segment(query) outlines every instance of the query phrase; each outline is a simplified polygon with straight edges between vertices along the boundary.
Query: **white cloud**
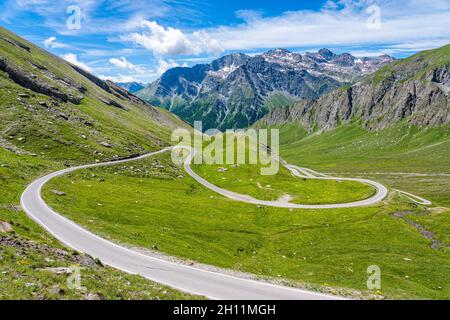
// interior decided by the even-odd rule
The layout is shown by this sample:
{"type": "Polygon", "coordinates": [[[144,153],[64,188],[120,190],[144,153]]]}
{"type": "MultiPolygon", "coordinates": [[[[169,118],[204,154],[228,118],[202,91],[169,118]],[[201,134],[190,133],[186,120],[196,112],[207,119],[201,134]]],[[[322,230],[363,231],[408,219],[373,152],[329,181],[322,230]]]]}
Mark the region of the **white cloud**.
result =
{"type": "MultiPolygon", "coordinates": [[[[161,75],[168,70],[172,68],[179,67],[180,65],[175,61],[171,59],[169,59],[165,60],[160,58],[158,62],[158,64],[156,68],[156,71],[158,75],[161,75]]],[[[183,63],[182,67],[186,67],[188,66],[186,62],[184,63],[183,63]]]]}
{"type": "Polygon", "coordinates": [[[109,62],[113,65],[121,69],[123,69],[139,73],[145,73],[146,71],[146,69],[142,67],[135,65],[130,62],[124,57],[119,57],[121,58],[113,58],[109,59],[109,62]]]}
{"type": "Polygon", "coordinates": [[[210,39],[215,39],[227,50],[254,50],[263,48],[290,47],[353,46],[410,44],[409,48],[413,48],[415,42],[441,40],[450,42],[450,0],[444,0],[429,1],[423,0],[394,0],[377,1],[381,11],[381,28],[377,30],[368,28],[367,23],[370,16],[366,9],[375,2],[367,0],[350,1],[346,0],[330,0],[321,11],[290,11],[278,16],[265,18],[254,15],[244,23],[236,26],[223,26],[203,30],[210,39]]]}
{"type": "Polygon", "coordinates": [[[116,76],[111,76],[99,75],[99,78],[103,80],[109,80],[116,83],[120,83],[135,82],[139,82],[133,76],[127,75],[122,75],[120,74],[116,76]]]}
{"type": "Polygon", "coordinates": [[[236,17],[237,17],[242,19],[247,22],[250,22],[255,21],[262,18],[262,13],[261,11],[251,10],[239,10],[235,12],[236,17]]]}
{"type": "Polygon", "coordinates": [[[82,49],[84,55],[92,57],[104,57],[116,55],[126,56],[129,55],[134,55],[137,53],[141,52],[141,53],[145,52],[145,49],[129,48],[125,48],[116,50],[114,49],[110,50],[101,48],[80,48],[81,51],[82,49]]]}
{"type": "Polygon", "coordinates": [[[379,56],[383,54],[394,55],[402,54],[407,55],[426,50],[437,48],[445,45],[449,43],[450,41],[442,39],[444,40],[435,40],[427,41],[429,40],[411,42],[396,44],[375,48],[373,50],[365,49],[358,49],[360,50],[351,49],[349,50],[351,54],[357,57],[370,57],[379,56]]]}
{"type": "Polygon", "coordinates": [[[67,53],[62,56],[63,59],[79,67],[88,72],[92,73],[92,69],[86,64],[78,60],[78,58],[76,54],[71,53],[67,53]]]}
{"type": "Polygon", "coordinates": [[[165,28],[154,21],[143,20],[142,25],[146,30],[141,33],[134,33],[121,37],[121,40],[133,42],[151,51],[157,56],[197,55],[204,53],[218,52],[223,50],[217,41],[210,38],[206,32],[202,31],[197,31],[187,35],[179,29],[169,27],[165,28]]]}
{"type": "Polygon", "coordinates": [[[54,36],[49,37],[49,38],[44,40],[44,44],[45,48],[67,48],[68,46],[62,43],[58,42],[56,37],[54,36]]]}
{"type": "MultiPolygon", "coordinates": [[[[145,31],[132,33],[121,37],[121,41],[130,41],[151,51],[157,57],[193,56],[212,53],[216,54],[229,50],[252,51],[278,47],[297,48],[378,46],[386,49],[391,46],[404,46],[402,52],[412,52],[421,47],[415,44],[424,42],[437,43],[450,43],[450,0],[436,0],[432,2],[424,0],[380,0],[376,2],[372,0],[328,0],[321,10],[315,11],[307,10],[289,11],[277,16],[263,17],[260,11],[242,10],[236,12],[236,16],[242,18],[244,22],[238,25],[220,26],[188,32],[175,28],[163,26],[154,21],[142,21],[145,31]],[[368,8],[375,3],[381,10],[380,28],[374,28],[367,24],[373,14],[368,8]]],[[[392,47],[392,52],[399,52],[400,48],[392,47]]]]}
{"type": "Polygon", "coordinates": [[[56,37],[52,36],[52,37],[47,38],[49,39],[44,40],[44,44],[46,48],[48,48],[52,47],[52,44],[56,41],[56,37]]]}

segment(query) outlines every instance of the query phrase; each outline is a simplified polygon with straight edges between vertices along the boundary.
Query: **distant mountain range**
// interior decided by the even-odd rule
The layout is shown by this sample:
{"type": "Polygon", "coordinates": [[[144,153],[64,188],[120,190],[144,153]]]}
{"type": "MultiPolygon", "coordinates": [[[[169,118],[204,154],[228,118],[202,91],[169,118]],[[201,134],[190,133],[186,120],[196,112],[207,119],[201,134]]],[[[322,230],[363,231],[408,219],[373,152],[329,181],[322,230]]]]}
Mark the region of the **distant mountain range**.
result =
{"type": "Polygon", "coordinates": [[[422,126],[433,126],[444,125],[450,122],[450,44],[437,49],[422,52],[405,59],[396,61],[367,76],[353,85],[341,88],[316,99],[299,101],[289,107],[275,109],[257,123],[256,126],[282,125],[288,123],[296,123],[310,131],[319,130],[331,130],[344,123],[359,122],[368,130],[381,130],[401,121],[407,121],[411,124],[422,126]]]}
{"type": "Polygon", "coordinates": [[[208,64],[202,64],[191,67],[178,67],[167,71],[157,80],[134,94],[154,105],[161,106],[180,116],[191,124],[196,120],[203,120],[204,129],[213,128],[225,129],[248,127],[274,109],[292,104],[300,99],[316,99],[331,91],[354,82],[366,75],[393,61],[392,57],[386,55],[370,58],[357,58],[348,53],[336,54],[327,49],[320,50],[316,53],[299,54],[283,49],[276,49],[253,57],[243,54],[233,54],[227,55],[208,64]]]}
{"type": "Polygon", "coordinates": [[[127,90],[128,92],[133,93],[134,93],[144,88],[145,86],[144,84],[136,82],[123,82],[121,83],[119,82],[115,84],[127,90]]]}

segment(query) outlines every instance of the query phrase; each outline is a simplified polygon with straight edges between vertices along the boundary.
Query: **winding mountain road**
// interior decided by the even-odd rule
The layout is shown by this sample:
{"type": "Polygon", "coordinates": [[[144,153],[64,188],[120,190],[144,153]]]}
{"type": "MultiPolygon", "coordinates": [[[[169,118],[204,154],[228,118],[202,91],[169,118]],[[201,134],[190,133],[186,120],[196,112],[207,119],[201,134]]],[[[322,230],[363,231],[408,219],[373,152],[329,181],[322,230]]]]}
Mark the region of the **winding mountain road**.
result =
{"type": "MultiPolygon", "coordinates": [[[[246,279],[185,265],[146,255],[113,243],[92,233],[56,212],[43,201],[41,194],[43,186],[52,179],[77,170],[102,166],[114,165],[146,158],[171,150],[173,146],[135,158],[74,167],[55,172],[38,179],[29,185],[21,196],[21,205],[24,211],[35,221],[61,242],[77,251],[86,253],[101,260],[105,264],[132,274],[138,274],[149,279],[189,293],[201,295],[213,299],[277,300],[322,299],[341,299],[337,297],[299,289],[280,286],[261,281],[246,279]]],[[[325,179],[358,181],[372,185],[377,189],[376,195],[366,200],[343,204],[317,205],[303,205],[270,201],[263,201],[222,189],[210,183],[196,174],[191,168],[187,159],[184,165],[186,172],[204,186],[226,197],[236,200],[253,204],[290,208],[338,208],[370,205],[382,200],[387,195],[387,190],[383,185],[369,180],[361,179],[321,177],[308,177],[314,179],[325,179]]],[[[295,175],[302,175],[292,166],[291,171],[295,175]]],[[[193,156],[192,150],[188,158],[193,156]]]]}
{"type": "Polygon", "coordinates": [[[376,193],[370,198],[354,202],[333,204],[308,205],[277,201],[270,201],[260,200],[247,195],[236,193],[219,187],[209,182],[193,171],[190,165],[194,156],[194,150],[192,150],[186,160],[184,166],[185,171],[200,184],[215,192],[233,200],[252,204],[273,207],[297,209],[326,209],[347,208],[372,205],[382,201],[387,196],[388,192],[387,188],[383,185],[377,182],[365,179],[349,178],[343,178],[324,176],[314,176],[310,173],[314,171],[287,164],[284,166],[290,170],[293,175],[300,177],[309,179],[343,181],[354,181],[370,185],[376,189],[376,193]]]}

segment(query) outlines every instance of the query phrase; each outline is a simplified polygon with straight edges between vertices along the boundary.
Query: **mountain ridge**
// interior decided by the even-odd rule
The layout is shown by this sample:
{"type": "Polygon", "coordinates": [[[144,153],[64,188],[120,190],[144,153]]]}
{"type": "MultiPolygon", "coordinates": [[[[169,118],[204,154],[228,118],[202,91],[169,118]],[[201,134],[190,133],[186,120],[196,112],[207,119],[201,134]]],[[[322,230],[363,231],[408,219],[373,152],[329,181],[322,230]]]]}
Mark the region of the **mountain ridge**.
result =
{"type": "Polygon", "coordinates": [[[388,56],[381,56],[377,58],[357,58],[345,53],[338,55],[327,49],[322,49],[318,52],[301,54],[291,52],[285,49],[274,49],[260,55],[250,56],[240,53],[235,53],[224,56],[207,64],[201,64],[190,67],[179,67],[168,70],[158,79],[135,94],[152,104],[164,107],[191,123],[196,120],[202,120],[205,129],[212,128],[222,129],[248,127],[261,118],[273,108],[290,104],[296,100],[317,98],[324,94],[358,79],[363,75],[371,72],[394,59],[388,56]]]}
{"type": "Polygon", "coordinates": [[[403,60],[396,61],[382,68],[354,84],[334,91],[317,99],[306,100],[297,102],[290,107],[275,109],[259,121],[255,126],[280,125],[287,123],[296,123],[311,132],[315,130],[327,131],[335,128],[342,123],[349,123],[355,121],[361,122],[364,127],[370,130],[382,130],[400,121],[404,120],[419,126],[437,126],[446,124],[450,122],[449,102],[450,82],[450,44],[440,48],[421,52],[403,60]]]}

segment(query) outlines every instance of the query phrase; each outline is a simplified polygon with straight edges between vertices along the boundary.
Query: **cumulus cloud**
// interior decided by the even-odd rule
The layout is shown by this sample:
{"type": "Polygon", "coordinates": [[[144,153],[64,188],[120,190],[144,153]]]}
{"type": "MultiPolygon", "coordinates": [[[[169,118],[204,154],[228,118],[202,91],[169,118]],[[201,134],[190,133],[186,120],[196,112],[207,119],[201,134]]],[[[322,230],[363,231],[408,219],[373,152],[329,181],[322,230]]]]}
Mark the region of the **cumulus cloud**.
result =
{"type": "Polygon", "coordinates": [[[64,48],[68,47],[68,46],[62,43],[58,42],[56,37],[54,36],[52,36],[44,40],[44,44],[45,48],[64,48]]]}
{"type": "Polygon", "coordinates": [[[154,21],[149,21],[145,20],[141,22],[145,30],[140,33],[132,33],[121,37],[122,40],[133,42],[151,51],[157,56],[198,55],[202,53],[208,53],[222,51],[222,48],[217,41],[212,39],[205,31],[199,31],[188,34],[183,33],[180,29],[169,27],[165,28],[154,21]]]}
{"type": "Polygon", "coordinates": [[[52,47],[52,44],[56,41],[56,37],[52,36],[48,38],[49,39],[44,40],[44,44],[46,48],[48,48],[52,47]]]}
{"type": "Polygon", "coordinates": [[[262,18],[263,12],[255,10],[239,10],[235,12],[236,17],[240,18],[245,21],[248,22],[252,22],[262,18]]]}
{"type": "Polygon", "coordinates": [[[123,83],[134,82],[138,82],[138,80],[132,76],[128,75],[122,75],[120,74],[116,76],[111,76],[99,75],[99,78],[103,80],[108,80],[117,83],[123,83]]]}
{"type": "MultiPolygon", "coordinates": [[[[161,75],[168,70],[172,68],[178,67],[181,65],[172,59],[168,59],[166,60],[161,58],[158,60],[158,64],[156,68],[156,73],[159,75],[161,75]]],[[[188,66],[187,63],[183,63],[182,67],[186,67],[188,66]]]]}
{"type": "Polygon", "coordinates": [[[71,53],[67,53],[62,56],[63,59],[79,67],[88,72],[92,73],[92,69],[86,64],[78,60],[78,58],[76,54],[71,53]]]}
{"type": "Polygon", "coordinates": [[[121,69],[127,70],[143,74],[144,73],[146,72],[146,69],[142,67],[135,65],[127,60],[125,57],[121,57],[119,58],[113,58],[109,59],[109,62],[113,65],[121,69]]]}

